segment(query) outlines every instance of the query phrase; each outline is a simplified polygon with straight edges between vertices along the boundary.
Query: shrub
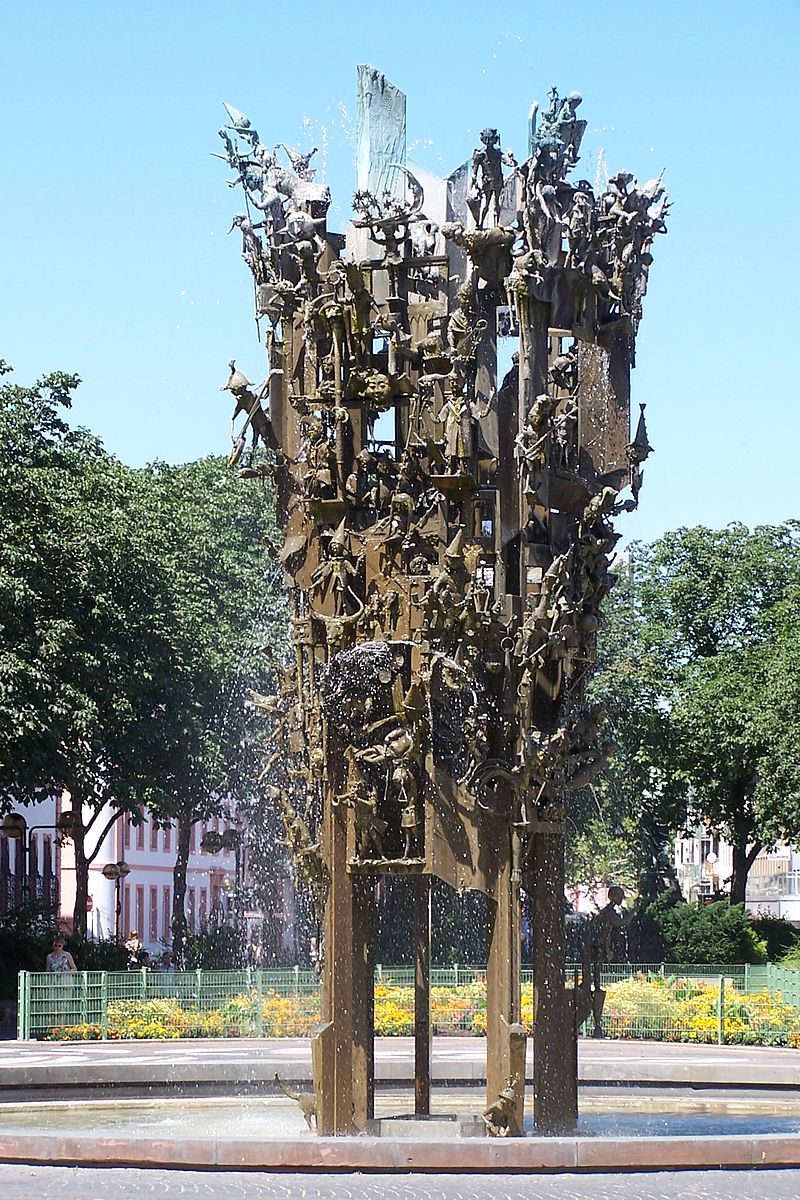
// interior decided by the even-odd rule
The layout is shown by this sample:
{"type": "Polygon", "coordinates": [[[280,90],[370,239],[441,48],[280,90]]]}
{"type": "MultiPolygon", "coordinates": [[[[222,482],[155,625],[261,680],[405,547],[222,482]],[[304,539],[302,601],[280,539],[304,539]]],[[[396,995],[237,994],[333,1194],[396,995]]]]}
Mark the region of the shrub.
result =
{"type": "Polygon", "coordinates": [[[665,907],[655,900],[646,910],[658,926],[665,941],[665,961],[689,964],[765,963],[767,956],[765,943],[759,938],[742,905],[729,905],[725,900],[697,907],[684,903],[665,907]]]}
{"type": "Polygon", "coordinates": [[[185,961],[187,969],[200,968],[206,970],[229,970],[242,968],[246,961],[244,935],[242,931],[226,925],[210,928],[196,934],[189,934],[186,939],[185,948],[185,961]]]}
{"type": "Polygon", "coordinates": [[[0,921],[0,999],[16,999],[18,972],[22,970],[37,972],[45,970],[45,957],[51,949],[55,925],[53,909],[36,902],[13,909],[0,921]]]}
{"type": "Polygon", "coordinates": [[[67,941],[67,945],[75,960],[78,969],[89,971],[118,971],[125,970],[128,962],[128,953],[124,946],[112,940],[91,941],[87,939],[80,940],[70,937],[67,941]]]}
{"type": "Polygon", "coordinates": [[[781,966],[793,969],[800,969],[800,940],[779,960],[781,966]]]}
{"type": "Polygon", "coordinates": [[[781,960],[796,947],[800,946],[800,937],[797,931],[785,918],[766,915],[759,915],[751,920],[751,926],[755,932],[757,937],[765,942],[768,960],[772,962],[781,960]]]}

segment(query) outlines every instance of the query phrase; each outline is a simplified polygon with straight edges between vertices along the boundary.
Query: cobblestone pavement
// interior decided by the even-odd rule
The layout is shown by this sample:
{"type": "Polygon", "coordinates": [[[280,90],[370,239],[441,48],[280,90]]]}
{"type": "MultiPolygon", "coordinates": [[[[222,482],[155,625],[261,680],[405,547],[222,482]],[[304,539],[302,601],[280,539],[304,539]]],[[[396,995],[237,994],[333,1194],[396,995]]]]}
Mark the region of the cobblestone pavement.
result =
{"type": "Polygon", "coordinates": [[[142,1200],[146,1197],[181,1197],[214,1200],[747,1200],[760,1194],[772,1200],[796,1200],[800,1193],[800,1170],[781,1171],[695,1172],[639,1174],[535,1176],[371,1175],[326,1175],[148,1170],[121,1168],[38,1167],[0,1164],[0,1195],[5,1200],[142,1200]]]}

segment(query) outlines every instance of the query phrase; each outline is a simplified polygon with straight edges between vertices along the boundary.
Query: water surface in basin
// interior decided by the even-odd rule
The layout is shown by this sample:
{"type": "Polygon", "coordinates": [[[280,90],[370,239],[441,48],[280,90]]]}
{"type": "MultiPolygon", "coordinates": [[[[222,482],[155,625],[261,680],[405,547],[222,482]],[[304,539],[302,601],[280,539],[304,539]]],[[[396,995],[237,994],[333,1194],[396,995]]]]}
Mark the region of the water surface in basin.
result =
{"type": "MultiPolygon", "coordinates": [[[[310,1136],[298,1107],[279,1097],[252,1097],[245,1099],[172,1099],[160,1100],[84,1101],[54,1103],[0,1104],[0,1135],[41,1133],[89,1138],[95,1137],[154,1138],[172,1140],[202,1137],[270,1139],[310,1136]]],[[[777,1134],[800,1134],[800,1114],[783,1116],[778,1113],[754,1113],[629,1111],[625,1112],[592,1112],[581,1115],[577,1135],[588,1137],[669,1137],[777,1134]]],[[[400,1096],[377,1096],[376,1116],[409,1115],[409,1103],[400,1096]]],[[[455,1111],[480,1113],[481,1103],[476,1097],[454,1096],[450,1104],[434,1105],[434,1111],[447,1116],[455,1111]]],[[[526,1117],[525,1132],[533,1133],[532,1117],[526,1117]]]]}

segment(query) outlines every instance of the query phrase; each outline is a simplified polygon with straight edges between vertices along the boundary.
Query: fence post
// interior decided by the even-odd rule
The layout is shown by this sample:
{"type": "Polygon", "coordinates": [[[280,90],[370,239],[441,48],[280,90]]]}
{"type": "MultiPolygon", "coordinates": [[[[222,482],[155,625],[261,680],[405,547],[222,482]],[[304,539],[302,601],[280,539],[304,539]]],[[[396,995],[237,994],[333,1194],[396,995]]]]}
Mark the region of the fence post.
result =
{"type": "Polygon", "coordinates": [[[453,965],[454,977],[454,986],[459,987],[459,968],[457,963],[453,965]]]}
{"type": "Polygon", "coordinates": [[[202,975],[201,968],[197,968],[195,974],[195,1006],[198,1011],[201,1011],[202,981],[202,975]]]}
{"type": "Polygon", "coordinates": [[[295,997],[299,997],[299,971],[300,969],[298,964],[295,964],[293,969],[294,973],[294,993],[295,997]]]}
{"type": "Polygon", "coordinates": [[[382,964],[377,963],[375,968],[376,980],[377,983],[380,984],[382,980],[382,964]]]}
{"type": "Polygon", "coordinates": [[[88,1024],[88,974],[85,970],[81,972],[80,1022],[83,1026],[88,1024]]]}
{"type": "Polygon", "coordinates": [[[25,1029],[28,1024],[29,983],[28,972],[20,971],[18,977],[18,1003],[17,1026],[17,1036],[18,1040],[27,1040],[28,1034],[25,1029]]]}
{"type": "Polygon", "coordinates": [[[108,1037],[108,988],[107,971],[101,972],[101,995],[100,999],[101,1005],[101,1040],[106,1041],[108,1037]]]}
{"type": "Polygon", "coordinates": [[[725,976],[719,976],[718,981],[718,1020],[717,1041],[719,1045],[723,1045],[725,1040],[724,1023],[724,994],[725,976]]]}
{"type": "Polygon", "coordinates": [[[256,1036],[260,1037],[264,1037],[264,1021],[263,1000],[264,996],[263,981],[263,974],[261,969],[256,969],[256,976],[257,1004],[256,1032],[256,1036]]]}
{"type": "Polygon", "coordinates": [[[745,962],[744,967],[744,987],[745,993],[749,993],[750,989],[750,977],[749,964],[745,962]]]}

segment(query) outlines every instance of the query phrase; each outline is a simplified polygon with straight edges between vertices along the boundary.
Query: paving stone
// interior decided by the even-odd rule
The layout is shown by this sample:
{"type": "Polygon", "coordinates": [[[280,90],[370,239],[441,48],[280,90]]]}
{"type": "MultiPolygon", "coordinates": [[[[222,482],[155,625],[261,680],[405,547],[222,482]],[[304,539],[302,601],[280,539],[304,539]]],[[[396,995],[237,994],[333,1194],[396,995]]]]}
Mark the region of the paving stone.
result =
{"type": "Polygon", "coordinates": [[[0,1196],[7,1200],[148,1200],[152,1197],[182,1197],[191,1200],[490,1200],[748,1200],[760,1194],[772,1200],[796,1200],[800,1192],[800,1172],[768,1170],[722,1173],[718,1171],[690,1171],[675,1173],[511,1177],[493,1174],[467,1178],[450,1175],[403,1176],[393,1175],[318,1175],[235,1172],[165,1171],[160,1169],[39,1167],[0,1165],[0,1196]]]}

